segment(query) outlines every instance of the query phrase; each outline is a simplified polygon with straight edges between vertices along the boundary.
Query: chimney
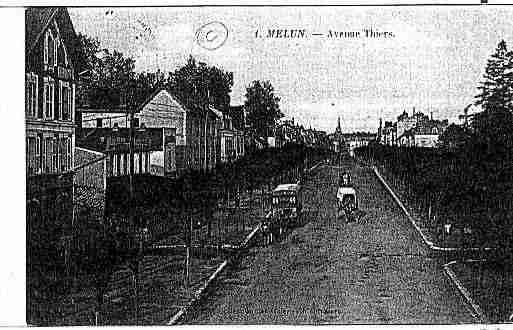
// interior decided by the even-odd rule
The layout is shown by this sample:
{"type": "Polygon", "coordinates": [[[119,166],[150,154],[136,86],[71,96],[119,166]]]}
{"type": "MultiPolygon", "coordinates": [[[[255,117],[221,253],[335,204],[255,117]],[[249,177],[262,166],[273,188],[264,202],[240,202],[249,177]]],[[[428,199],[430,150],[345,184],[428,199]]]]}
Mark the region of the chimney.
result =
{"type": "Polygon", "coordinates": [[[413,107],[413,115],[415,115],[415,107],[413,107]]]}
{"type": "Polygon", "coordinates": [[[431,121],[433,121],[433,112],[429,113],[431,114],[431,121]]]}

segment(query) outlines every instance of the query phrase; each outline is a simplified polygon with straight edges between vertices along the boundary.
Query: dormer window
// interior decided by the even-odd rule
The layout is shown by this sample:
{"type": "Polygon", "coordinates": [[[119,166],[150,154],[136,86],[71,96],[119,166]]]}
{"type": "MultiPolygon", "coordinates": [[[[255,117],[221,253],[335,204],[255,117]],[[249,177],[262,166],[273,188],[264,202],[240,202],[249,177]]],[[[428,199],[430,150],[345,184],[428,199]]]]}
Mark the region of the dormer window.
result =
{"type": "Polygon", "coordinates": [[[53,66],[56,64],[57,50],[56,43],[54,38],[50,30],[48,30],[45,37],[44,42],[44,64],[49,66],[53,66]]]}
{"type": "Polygon", "coordinates": [[[57,61],[58,65],[63,66],[67,66],[67,56],[65,48],[63,42],[59,42],[57,49],[57,61]]]}

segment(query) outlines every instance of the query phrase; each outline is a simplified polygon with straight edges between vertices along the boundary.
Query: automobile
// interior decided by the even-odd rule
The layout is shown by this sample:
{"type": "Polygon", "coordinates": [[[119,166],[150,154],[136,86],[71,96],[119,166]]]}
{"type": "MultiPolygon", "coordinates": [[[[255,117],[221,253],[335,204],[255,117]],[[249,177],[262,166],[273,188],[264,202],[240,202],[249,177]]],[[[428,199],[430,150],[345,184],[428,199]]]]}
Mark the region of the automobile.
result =
{"type": "Polygon", "coordinates": [[[277,227],[280,235],[286,228],[292,227],[298,224],[300,219],[302,210],[301,195],[301,188],[299,184],[280,184],[273,190],[271,198],[272,198],[271,205],[271,219],[272,227],[277,227]]]}
{"type": "Polygon", "coordinates": [[[337,218],[339,219],[344,215],[346,219],[346,222],[350,222],[355,221],[355,212],[358,208],[358,201],[356,191],[353,186],[343,186],[338,188],[337,195],[338,204],[337,213],[337,218]]]}

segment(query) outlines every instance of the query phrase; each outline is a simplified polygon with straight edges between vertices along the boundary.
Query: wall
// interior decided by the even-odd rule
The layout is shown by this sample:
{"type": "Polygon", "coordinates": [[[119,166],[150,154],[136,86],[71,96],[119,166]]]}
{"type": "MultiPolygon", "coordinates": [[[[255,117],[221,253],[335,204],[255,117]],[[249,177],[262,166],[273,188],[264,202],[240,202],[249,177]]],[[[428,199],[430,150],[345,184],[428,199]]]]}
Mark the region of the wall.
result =
{"type": "Polygon", "coordinates": [[[102,113],[82,112],[82,127],[87,128],[93,128],[97,127],[97,119],[102,119],[102,127],[113,127],[115,123],[120,127],[128,127],[128,117],[126,113],[102,113]]]}
{"type": "Polygon", "coordinates": [[[87,149],[76,147],[75,152],[74,167],[77,168],[74,180],[75,185],[83,186],[105,191],[106,187],[107,161],[105,154],[87,149]]]}

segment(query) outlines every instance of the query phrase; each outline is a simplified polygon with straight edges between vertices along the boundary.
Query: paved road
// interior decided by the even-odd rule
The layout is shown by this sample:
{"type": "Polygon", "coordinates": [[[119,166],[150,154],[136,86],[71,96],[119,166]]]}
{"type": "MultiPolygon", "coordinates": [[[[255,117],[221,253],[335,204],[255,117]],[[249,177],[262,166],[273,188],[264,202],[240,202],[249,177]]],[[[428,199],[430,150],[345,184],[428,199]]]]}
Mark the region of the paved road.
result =
{"type": "Polygon", "coordinates": [[[474,322],[463,302],[443,273],[441,260],[431,259],[414,230],[368,168],[363,168],[347,162],[342,167],[351,171],[354,183],[359,187],[360,206],[367,214],[361,223],[345,224],[335,220],[336,184],[340,168],[324,166],[319,168],[313,178],[305,186],[305,206],[309,222],[296,229],[283,241],[266,248],[255,248],[241,263],[240,267],[220,278],[220,284],[195,314],[190,316],[186,323],[199,324],[264,324],[361,323],[367,324],[398,323],[433,323],[438,324],[474,322]]]}

